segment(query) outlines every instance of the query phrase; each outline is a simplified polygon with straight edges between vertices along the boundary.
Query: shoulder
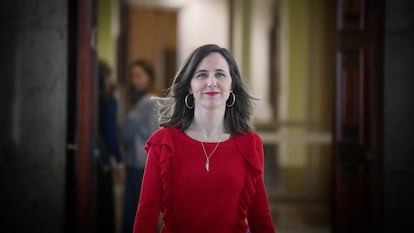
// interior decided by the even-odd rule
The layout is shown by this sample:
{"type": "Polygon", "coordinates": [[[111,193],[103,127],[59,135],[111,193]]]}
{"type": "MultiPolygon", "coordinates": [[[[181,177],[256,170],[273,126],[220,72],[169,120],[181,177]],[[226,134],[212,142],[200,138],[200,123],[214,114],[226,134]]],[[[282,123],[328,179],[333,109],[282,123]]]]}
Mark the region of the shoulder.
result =
{"type": "Polygon", "coordinates": [[[172,137],[173,132],[175,128],[167,127],[162,127],[153,132],[150,138],[150,140],[159,140],[161,138],[168,137],[172,137]]]}
{"type": "Polygon", "coordinates": [[[255,132],[251,131],[248,132],[242,135],[237,135],[235,136],[235,140],[239,142],[239,144],[243,144],[245,146],[250,147],[255,146],[253,147],[262,146],[262,139],[260,135],[255,132]]]}
{"type": "Polygon", "coordinates": [[[167,127],[162,127],[164,128],[160,128],[153,132],[149,139],[147,141],[147,147],[151,146],[153,144],[164,145],[173,148],[174,142],[174,136],[178,130],[177,128],[167,127]]]}
{"type": "Polygon", "coordinates": [[[165,158],[165,155],[171,156],[174,152],[175,150],[174,135],[177,133],[175,132],[179,129],[168,127],[163,127],[165,128],[160,128],[153,132],[152,134],[147,141],[144,147],[144,149],[148,152],[152,146],[155,146],[159,148],[163,148],[161,153],[165,158]]]}
{"type": "Polygon", "coordinates": [[[139,100],[133,107],[129,112],[128,115],[133,118],[137,117],[139,115],[153,114],[154,111],[158,110],[156,100],[145,97],[142,98],[144,99],[139,100]]]}
{"type": "Polygon", "coordinates": [[[143,97],[142,98],[139,102],[138,102],[136,106],[139,108],[151,108],[157,105],[155,104],[157,103],[155,99],[148,95],[143,97]]]}
{"type": "Polygon", "coordinates": [[[138,106],[138,111],[141,112],[145,112],[149,114],[153,114],[154,111],[158,111],[158,105],[156,99],[152,98],[150,97],[152,96],[146,96],[148,97],[144,97],[140,102],[138,106]]]}
{"type": "Polygon", "coordinates": [[[151,94],[144,96],[141,101],[143,102],[141,103],[148,104],[155,104],[157,101],[157,97],[154,95],[149,95],[151,94]]]}
{"type": "Polygon", "coordinates": [[[253,167],[261,173],[263,172],[264,162],[263,149],[263,145],[261,137],[257,133],[250,131],[242,135],[235,135],[234,138],[237,147],[240,152],[244,157],[247,162],[253,167]]]}

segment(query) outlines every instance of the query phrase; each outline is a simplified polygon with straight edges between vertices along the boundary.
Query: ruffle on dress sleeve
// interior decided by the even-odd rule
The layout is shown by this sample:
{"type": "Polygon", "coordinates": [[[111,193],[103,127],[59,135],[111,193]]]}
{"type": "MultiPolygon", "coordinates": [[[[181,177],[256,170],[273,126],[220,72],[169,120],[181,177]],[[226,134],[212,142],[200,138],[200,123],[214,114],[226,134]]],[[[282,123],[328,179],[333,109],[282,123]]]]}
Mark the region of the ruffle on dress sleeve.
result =
{"type": "Polygon", "coordinates": [[[234,233],[245,233],[248,228],[247,217],[247,211],[252,201],[252,199],[256,192],[255,188],[257,180],[263,173],[263,156],[259,153],[258,147],[261,146],[261,140],[258,135],[252,132],[250,132],[244,135],[238,135],[234,137],[236,144],[239,151],[243,156],[246,162],[247,166],[247,170],[245,178],[245,182],[240,198],[240,202],[238,211],[240,222],[237,227],[234,233]]]}
{"type": "MultiPolygon", "coordinates": [[[[172,180],[172,174],[171,170],[172,162],[172,156],[174,153],[174,142],[172,133],[170,128],[162,128],[158,130],[148,139],[144,149],[148,152],[150,147],[154,145],[160,146],[159,163],[160,169],[161,189],[161,211],[165,216],[165,213],[169,213],[172,207],[171,199],[172,187],[171,188],[172,180]]],[[[166,218],[162,218],[167,225],[172,225],[167,223],[168,219],[166,218]]]]}

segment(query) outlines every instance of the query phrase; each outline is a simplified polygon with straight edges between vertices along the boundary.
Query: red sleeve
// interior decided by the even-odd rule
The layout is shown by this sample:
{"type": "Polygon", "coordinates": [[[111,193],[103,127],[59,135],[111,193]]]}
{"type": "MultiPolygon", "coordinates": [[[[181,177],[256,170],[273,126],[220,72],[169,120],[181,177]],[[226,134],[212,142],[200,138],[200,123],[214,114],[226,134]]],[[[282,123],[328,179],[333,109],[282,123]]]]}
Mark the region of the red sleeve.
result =
{"type": "MultiPolygon", "coordinates": [[[[252,233],[275,233],[275,228],[272,221],[267,194],[265,189],[263,173],[263,174],[255,179],[257,179],[255,188],[256,190],[251,203],[248,209],[247,215],[249,228],[252,233]]],[[[259,156],[259,162],[261,167],[263,168],[264,162],[263,144],[259,136],[255,137],[255,141],[256,150],[259,156]]]]}
{"type": "Polygon", "coordinates": [[[152,233],[156,232],[161,203],[161,187],[160,170],[159,161],[161,149],[161,145],[152,144],[148,151],[148,156],[145,168],[139,202],[135,219],[133,233],[152,233]]]}
{"type": "Polygon", "coordinates": [[[267,195],[265,189],[264,183],[263,181],[263,177],[259,177],[256,184],[256,192],[254,196],[251,204],[248,210],[248,223],[251,233],[274,233],[275,231],[270,212],[267,195]]]}

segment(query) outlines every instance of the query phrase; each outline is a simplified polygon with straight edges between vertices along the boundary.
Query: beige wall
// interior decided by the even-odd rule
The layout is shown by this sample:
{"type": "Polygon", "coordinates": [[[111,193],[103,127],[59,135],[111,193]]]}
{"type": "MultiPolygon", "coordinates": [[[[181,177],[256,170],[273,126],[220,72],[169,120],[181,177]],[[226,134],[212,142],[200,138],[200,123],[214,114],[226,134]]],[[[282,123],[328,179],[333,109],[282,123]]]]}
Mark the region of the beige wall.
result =
{"type": "MultiPolygon", "coordinates": [[[[116,52],[117,48],[116,45],[116,41],[119,35],[119,0],[99,0],[98,4],[99,8],[98,15],[97,44],[98,58],[108,63],[113,70],[113,74],[116,74],[116,52]]],[[[114,75],[113,78],[117,78],[114,75]]]]}
{"type": "Polygon", "coordinates": [[[188,55],[197,47],[203,44],[214,43],[227,48],[229,44],[229,17],[228,0],[190,0],[180,8],[178,22],[178,60],[180,65],[188,55]]]}
{"type": "Polygon", "coordinates": [[[128,51],[128,63],[129,63],[136,59],[145,59],[155,68],[158,89],[164,89],[166,81],[173,77],[166,77],[167,75],[165,71],[166,53],[168,51],[176,52],[177,46],[177,14],[175,10],[164,10],[153,8],[131,7],[129,12],[130,22],[129,20],[128,51]]]}

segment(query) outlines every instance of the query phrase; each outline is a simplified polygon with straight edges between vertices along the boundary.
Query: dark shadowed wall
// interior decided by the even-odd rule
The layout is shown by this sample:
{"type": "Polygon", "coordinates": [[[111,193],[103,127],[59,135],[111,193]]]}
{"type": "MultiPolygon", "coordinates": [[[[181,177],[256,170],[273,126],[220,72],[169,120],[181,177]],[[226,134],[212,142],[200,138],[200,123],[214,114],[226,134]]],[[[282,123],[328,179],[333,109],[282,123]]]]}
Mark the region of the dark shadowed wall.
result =
{"type": "Polygon", "coordinates": [[[387,0],[385,6],[385,32],[384,103],[384,119],[385,123],[384,132],[384,196],[385,218],[385,232],[407,232],[403,229],[408,229],[412,228],[414,201],[414,16],[414,1],[410,0],[387,0]]]}
{"type": "Polygon", "coordinates": [[[0,171],[1,183],[0,194],[1,232],[63,232],[64,204],[64,187],[66,111],[67,51],[67,0],[1,0],[0,5],[0,122],[0,171]]]}

